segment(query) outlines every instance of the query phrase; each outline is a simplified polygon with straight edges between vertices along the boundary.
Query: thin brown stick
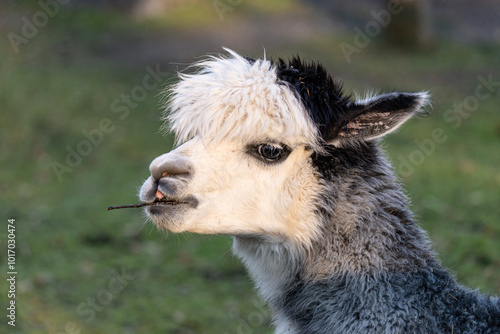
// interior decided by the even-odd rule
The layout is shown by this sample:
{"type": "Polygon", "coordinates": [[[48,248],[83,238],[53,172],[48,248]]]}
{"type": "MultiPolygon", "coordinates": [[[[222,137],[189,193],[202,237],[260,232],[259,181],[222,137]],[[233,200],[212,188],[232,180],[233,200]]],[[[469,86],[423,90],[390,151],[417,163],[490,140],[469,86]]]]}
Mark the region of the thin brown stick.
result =
{"type": "Polygon", "coordinates": [[[126,208],[137,208],[145,206],[152,205],[161,201],[157,199],[154,200],[149,202],[145,202],[138,204],[127,205],[115,206],[111,206],[106,209],[106,210],[110,210],[126,208]]]}
{"type": "MultiPolygon", "coordinates": [[[[165,203],[176,204],[178,203],[170,200],[162,199],[155,198],[154,200],[137,204],[128,205],[112,206],[106,208],[106,210],[110,210],[126,208],[137,208],[145,206],[153,205],[157,203],[165,203]]],[[[182,203],[184,202],[179,202],[182,203]]]]}
{"type": "Polygon", "coordinates": [[[106,208],[106,210],[110,210],[126,208],[137,208],[153,204],[154,203],[141,203],[139,204],[127,205],[115,206],[111,206],[106,208]]]}

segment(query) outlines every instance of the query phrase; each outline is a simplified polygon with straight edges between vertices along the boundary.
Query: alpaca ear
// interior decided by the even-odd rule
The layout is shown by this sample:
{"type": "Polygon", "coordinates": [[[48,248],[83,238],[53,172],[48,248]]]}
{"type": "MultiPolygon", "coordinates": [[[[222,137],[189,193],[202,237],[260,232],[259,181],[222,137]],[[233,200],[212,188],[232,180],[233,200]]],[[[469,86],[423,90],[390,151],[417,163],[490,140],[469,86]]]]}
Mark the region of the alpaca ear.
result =
{"type": "Polygon", "coordinates": [[[396,92],[381,95],[360,101],[354,102],[348,109],[346,113],[346,117],[342,122],[340,127],[337,131],[337,139],[345,139],[372,140],[376,138],[381,137],[395,130],[406,121],[414,115],[421,111],[429,102],[429,96],[427,92],[413,93],[408,93],[396,92]]]}

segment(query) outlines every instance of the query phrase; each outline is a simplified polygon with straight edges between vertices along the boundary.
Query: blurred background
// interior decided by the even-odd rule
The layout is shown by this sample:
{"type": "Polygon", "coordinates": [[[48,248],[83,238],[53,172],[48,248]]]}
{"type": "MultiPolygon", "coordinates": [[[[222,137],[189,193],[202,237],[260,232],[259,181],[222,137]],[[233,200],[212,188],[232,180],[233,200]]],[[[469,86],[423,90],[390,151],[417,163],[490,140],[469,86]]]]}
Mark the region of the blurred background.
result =
{"type": "Polygon", "coordinates": [[[16,327],[6,325],[9,283],[4,278],[0,279],[1,333],[272,333],[269,312],[257,297],[241,264],[231,254],[229,237],[166,234],[147,222],[141,209],[105,211],[106,206],[137,203],[137,191],[148,174],[149,162],[172,148],[172,137],[160,134],[161,91],[176,81],[176,74],[205,55],[223,53],[223,46],[252,57],[288,58],[294,55],[323,63],[336,78],[345,82],[345,92],[362,95],[368,91],[429,90],[433,97],[432,116],[412,120],[399,131],[385,139],[384,145],[406,189],[420,222],[430,236],[443,263],[454,272],[460,282],[489,294],[500,294],[500,2],[493,0],[336,1],[264,0],[87,0],[2,1],[0,5],[0,219],[1,278],[7,275],[8,219],[15,219],[16,261],[16,327]]]}

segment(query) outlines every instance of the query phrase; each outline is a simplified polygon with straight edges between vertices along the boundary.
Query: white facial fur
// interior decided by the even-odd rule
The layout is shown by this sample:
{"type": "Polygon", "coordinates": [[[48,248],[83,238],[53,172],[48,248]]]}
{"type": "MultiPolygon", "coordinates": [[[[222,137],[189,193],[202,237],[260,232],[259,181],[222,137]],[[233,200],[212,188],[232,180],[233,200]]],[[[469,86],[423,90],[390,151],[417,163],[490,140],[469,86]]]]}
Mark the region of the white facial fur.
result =
{"type": "MultiPolygon", "coordinates": [[[[191,177],[188,181],[176,186],[177,191],[174,197],[181,198],[191,196],[197,199],[198,203],[197,207],[184,210],[174,207],[172,212],[161,215],[150,215],[154,222],[160,227],[177,233],[186,231],[205,234],[251,235],[283,241],[288,240],[307,245],[316,232],[317,223],[314,219],[315,195],[319,193],[321,188],[309,159],[311,153],[302,146],[295,148],[284,161],[271,164],[267,163],[248,153],[245,144],[236,141],[212,142],[205,144],[202,138],[197,137],[182,145],[173,151],[154,160],[151,167],[168,163],[169,159],[174,164],[181,159],[187,161],[191,167],[191,177]]],[[[147,201],[146,194],[156,186],[151,177],[144,185],[141,191],[141,198],[147,201]]],[[[168,182],[173,183],[177,182],[173,176],[168,182]]]]}
{"type": "MultiPolygon", "coordinates": [[[[317,129],[308,117],[300,100],[287,85],[279,82],[270,61],[257,60],[253,63],[228,50],[232,57],[210,59],[199,64],[200,70],[194,75],[181,75],[181,81],[173,87],[165,119],[169,121],[178,143],[182,144],[170,153],[160,156],[152,163],[151,168],[166,165],[175,165],[177,160],[192,167],[190,178],[179,181],[173,175],[159,182],[176,183],[175,198],[193,197],[199,202],[196,207],[172,207],[160,215],[149,215],[158,226],[174,232],[188,231],[198,233],[261,236],[266,239],[290,240],[307,246],[318,230],[314,213],[316,196],[321,192],[321,186],[310,163],[311,148],[317,147],[317,129]],[[266,163],[248,152],[248,144],[285,144],[293,150],[283,161],[272,164],[266,163]]],[[[150,177],[141,190],[141,199],[150,200],[158,181],[150,177]]]]}

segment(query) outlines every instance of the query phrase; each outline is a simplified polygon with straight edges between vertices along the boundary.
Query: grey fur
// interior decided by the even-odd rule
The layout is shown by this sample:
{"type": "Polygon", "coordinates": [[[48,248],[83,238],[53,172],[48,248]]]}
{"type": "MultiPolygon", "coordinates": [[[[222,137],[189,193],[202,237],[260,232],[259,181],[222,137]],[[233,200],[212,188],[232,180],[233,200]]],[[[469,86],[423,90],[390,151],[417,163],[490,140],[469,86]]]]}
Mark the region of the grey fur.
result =
{"type": "MultiPolygon", "coordinates": [[[[265,297],[277,315],[277,322],[284,321],[292,324],[294,333],[314,334],[357,333],[500,333],[500,300],[495,297],[486,297],[457,284],[452,276],[441,267],[432,251],[427,237],[415,222],[408,208],[408,202],[395,179],[390,166],[375,142],[366,142],[347,148],[330,148],[326,154],[316,155],[310,159],[326,185],[316,212],[323,218],[323,236],[315,242],[310,252],[301,252],[285,249],[274,257],[275,263],[266,263],[270,268],[278,263],[279,285],[276,276],[269,277],[275,284],[275,295],[265,297]]],[[[248,260],[250,252],[254,257],[250,261],[258,261],[254,251],[241,254],[241,248],[238,253],[248,260]]],[[[273,262],[268,254],[260,259],[273,262]]],[[[257,283],[266,279],[257,277],[257,283]]],[[[260,249],[266,247],[259,241],[260,249]]]]}

